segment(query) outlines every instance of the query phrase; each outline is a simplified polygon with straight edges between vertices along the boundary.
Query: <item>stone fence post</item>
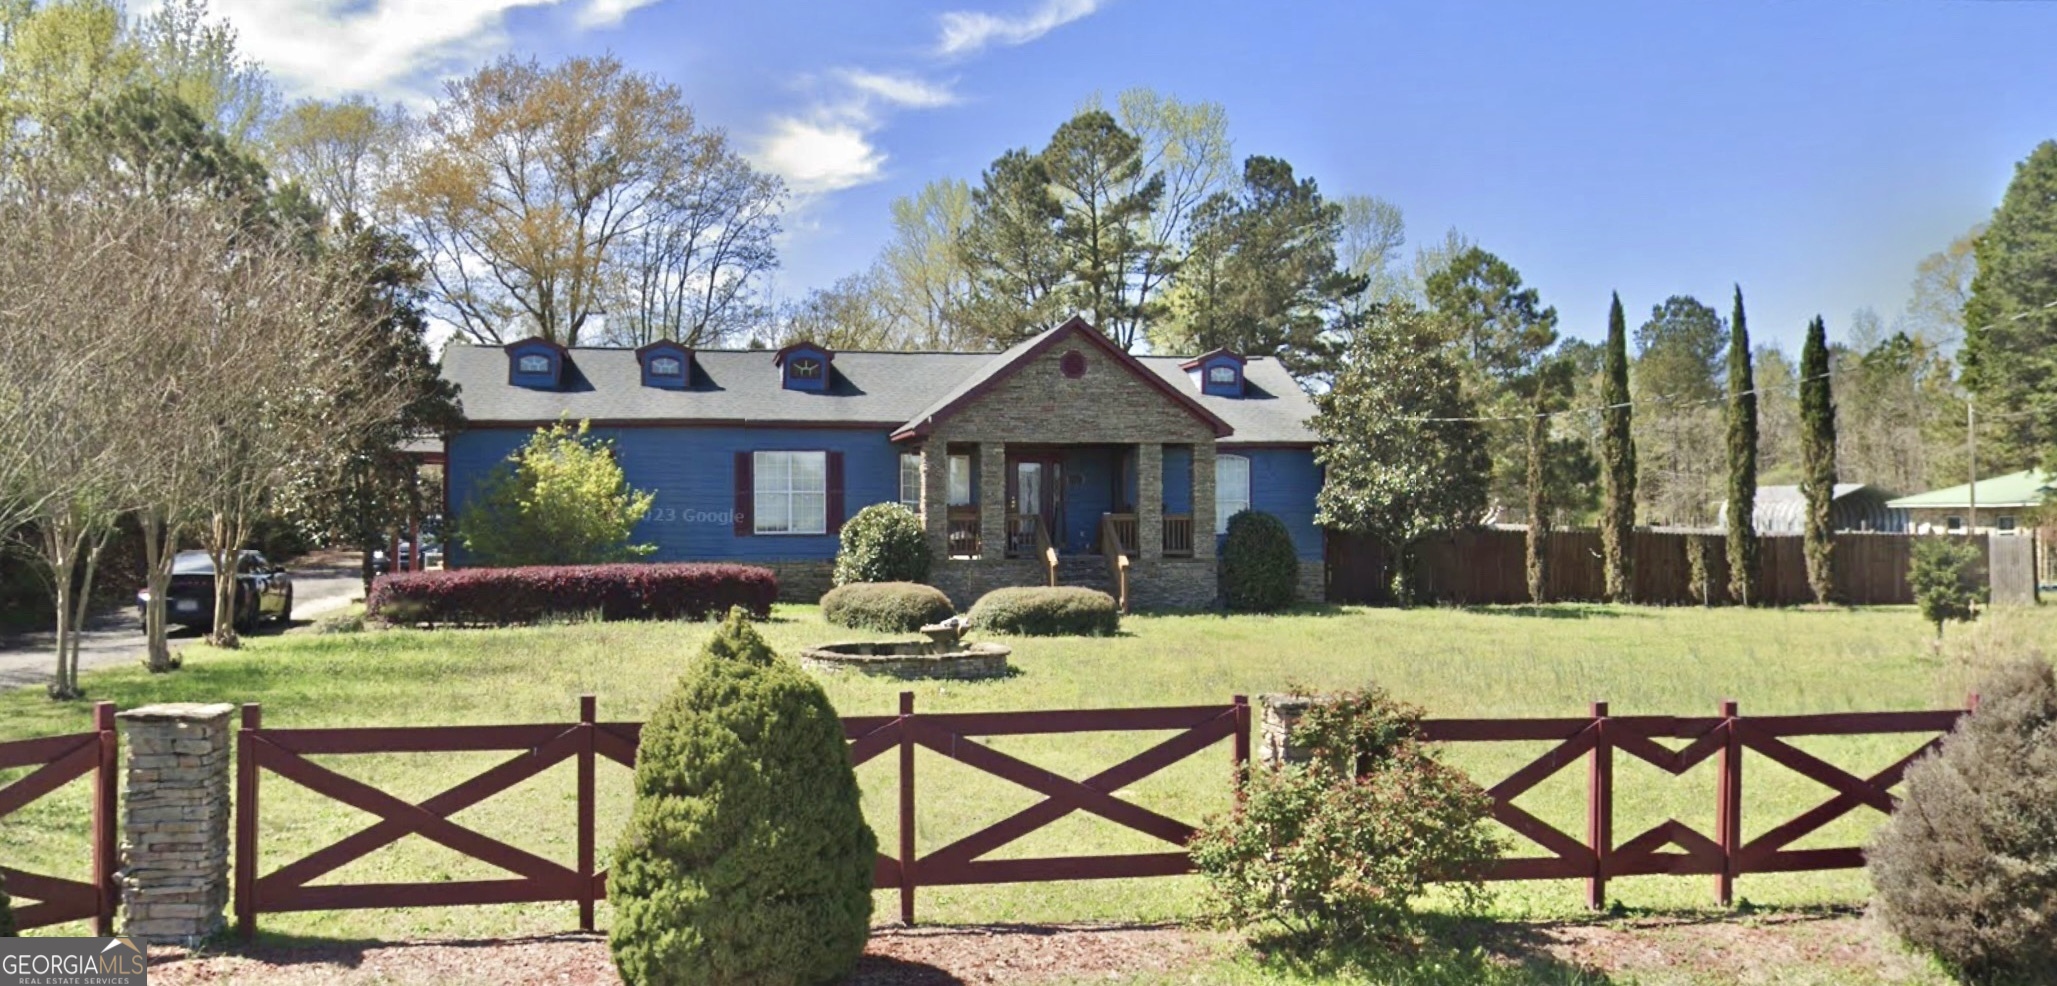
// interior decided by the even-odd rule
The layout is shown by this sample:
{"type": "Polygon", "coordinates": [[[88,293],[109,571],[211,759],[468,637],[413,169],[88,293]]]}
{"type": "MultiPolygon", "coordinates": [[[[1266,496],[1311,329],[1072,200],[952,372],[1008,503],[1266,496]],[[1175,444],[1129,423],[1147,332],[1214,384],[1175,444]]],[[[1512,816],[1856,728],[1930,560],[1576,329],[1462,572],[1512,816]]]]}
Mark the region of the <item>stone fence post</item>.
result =
{"type": "Polygon", "coordinates": [[[122,810],[121,933],[152,942],[191,946],[223,930],[229,894],[231,709],[229,704],[176,703],[149,706],[118,713],[127,726],[127,762],[122,810]]]}
{"type": "Polygon", "coordinates": [[[1259,733],[1258,759],[1262,763],[1273,767],[1288,763],[1302,763],[1308,759],[1308,752],[1292,743],[1292,733],[1303,713],[1315,699],[1308,696],[1279,694],[1259,695],[1262,711],[1259,733]]]}

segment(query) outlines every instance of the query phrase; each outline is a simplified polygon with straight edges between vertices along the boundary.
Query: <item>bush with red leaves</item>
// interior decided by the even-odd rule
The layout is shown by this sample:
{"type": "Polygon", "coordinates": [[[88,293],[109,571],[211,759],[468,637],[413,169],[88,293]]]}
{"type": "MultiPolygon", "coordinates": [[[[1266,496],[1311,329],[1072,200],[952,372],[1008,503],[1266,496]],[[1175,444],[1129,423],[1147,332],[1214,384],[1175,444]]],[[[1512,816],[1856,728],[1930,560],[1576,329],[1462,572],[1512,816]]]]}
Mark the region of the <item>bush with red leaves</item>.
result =
{"type": "Polygon", "coordinates": [[[605,621],[701,619],[719,615],[738,605],[759,619],[767,617],[779,590],[775,573],[764,568],[731,564],[623,564],[464,569],[387,575],[376,580],[367,599],[367,614],[392,622],[408,624],[510,625],[538,623],[547,619],[589,617],[605,621]]]}

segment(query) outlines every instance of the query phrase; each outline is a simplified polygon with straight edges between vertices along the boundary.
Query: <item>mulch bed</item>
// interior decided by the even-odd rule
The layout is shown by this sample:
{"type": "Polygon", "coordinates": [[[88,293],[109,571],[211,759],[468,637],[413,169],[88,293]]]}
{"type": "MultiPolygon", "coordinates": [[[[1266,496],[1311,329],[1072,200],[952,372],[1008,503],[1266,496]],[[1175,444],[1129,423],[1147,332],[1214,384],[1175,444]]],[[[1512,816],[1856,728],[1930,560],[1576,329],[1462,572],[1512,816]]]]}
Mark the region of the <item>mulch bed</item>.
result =
{"type": "MultiPolygon", "coordinates": [[[[153,986],[248,983],[287,986],[457,986],[461,984],[529,984],[559,986],[620,986],[603,935],[568,935],[525,939],[346,944],[277,948],[190,957],[178,949],[153,949],[150,979],[153,986]]],[[[1181,928],[1154,926],[954,926],[875,929],[857,972],[844,986],[992,986],[1107,976],[1114,973],[1181,968],[1212,955],[1213,939],[1181,928]]]]}
{"type": "MultiPolygon", "coordinates": [[[[1466,947],[1479,946],[1497,962],[1634,977],[1688,971],[1700,982],[1775,983],[1784,971],[1803,969],[1837,982],[1839,972],[1861,982],[1925,986],[1933,981],[1915,961],[1893,949],[1877,925],[1852,911],[1812,911],[1745,916],[1655,917],[1607,921],[1488,925],[1466,947]]],[[[1123,973],[1172,972],[1206,964],[1234,949],[1226,936],[1178,926],[1136,925],[992,925],[875,929],[857,973],[842,986],[985,986],[1121,979],[1123,973]]],[[[150,980],[157,986],[247,983],[286,986],[467,986],[471,984],[529,984],[555,986],[620,986],[603,935],[567,935],[523,939],[274,946],[244,952],[191,956],[177,950],[154,950],[150,980]]]]}

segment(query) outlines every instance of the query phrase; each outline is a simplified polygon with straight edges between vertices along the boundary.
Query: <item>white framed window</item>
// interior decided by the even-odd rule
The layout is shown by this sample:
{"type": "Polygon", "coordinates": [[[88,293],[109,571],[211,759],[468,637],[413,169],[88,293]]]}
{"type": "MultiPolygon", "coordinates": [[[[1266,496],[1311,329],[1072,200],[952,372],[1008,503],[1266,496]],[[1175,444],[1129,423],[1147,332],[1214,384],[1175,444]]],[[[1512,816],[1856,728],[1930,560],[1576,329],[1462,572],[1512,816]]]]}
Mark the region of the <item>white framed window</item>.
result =
{"type": "Polygon", "coordinates": [[[948,480],[947,503],[951,506],[963,506],[972,504],[971,473],[971,464],[969,455],[949,455],[948,460],[948,480]]]}
{"type": "Polygon", "coordinates": [[[520,357],[518,364],[518,372],[525,374],[542,374],[550,372],[551,364],[549,357],[538,354],[531,354],[520,357]]]}
{"type": "Polygon", "coordinates": [[[1229,519],[1235,514],[1250,508],[1250,463],[1247,457],[1235,455],[1220,455],[1216,461],[1216,534],[1226,534],[1229,519]]]}
{"type": "Polygon", "coordinates": [[[827,453],[819,451],[760,451],[753,453],[754,532],[758,534],[826,534],[827,453]]]}
{"type": "Polygon", "coordinates": [[[1226,365],[1211,368],[1208,372],[1208,379],[1211,384],[1222,385],[1233,385],[1236,381],[1236,372],[1234,368],[1226,365]]]}
{"type": "MultiPolygon", "coordinates": [[[[973,503],[970,455],[949,455],[948,460],[947,505],[952,506],[966,506],[973,503]]],[[[913,510],[920,511],[921,489],[920,455],[911,453],[900,456],[899,502],[913,510]]]]}
{"type": "Polygon", "coordinates": [[[899,488],[899,503],[911,510],[919,512],[921,496],[921,475],[919,454],[909,454],[900,455],[899,488]]]}
{"type": "Polygon", "coordinates": [[[675,377],[680,375],[682,370],[682,363],[677,357],[660,356],[652,359],[649,364],[650,374],[657,376],[675,377]]]}

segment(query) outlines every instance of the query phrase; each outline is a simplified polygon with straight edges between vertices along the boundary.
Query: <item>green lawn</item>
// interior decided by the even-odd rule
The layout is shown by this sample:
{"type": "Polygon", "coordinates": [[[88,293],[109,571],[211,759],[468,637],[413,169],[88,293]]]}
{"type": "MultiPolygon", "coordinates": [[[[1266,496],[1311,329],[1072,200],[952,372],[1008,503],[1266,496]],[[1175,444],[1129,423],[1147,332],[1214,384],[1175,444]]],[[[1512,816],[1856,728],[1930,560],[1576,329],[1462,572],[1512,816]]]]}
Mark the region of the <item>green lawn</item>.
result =
{"type": "MultiPolygon", "coordinates": [[[[1437,716],[1576,716],[1601,698],[1618,714],[1713,714],[1722,698],[1738,699],[1745,714],[1933,708],[1960,704],[1980,665],[2028,649],[2057,654],[2057,612],[2003,612],[1953,637],[1939,654],[1912,610],[1758,611],[1560,606],[1504,609],[1340,610],[1272,618],[1179,616],[1129,618],[1120,638],[1015,640],[1018,676],[986,683],[901,683],[849,675],[825,679],[844,714],[890,714],[903,687],[915,690],[921,710],[1023,710],[1226,702],[1233,695],[1378,682],[1437,716]]],[[[580,693],[597,693],[603,720],[645,717],[710,630],[697,624],[587,624],[495,631],[400,631],[256,638],[238,653],[188,647],[184,671],[156,678],[134,668],[87,674],[88,692],[128,707],[159,701],[262,702],[271,727],[573,721],[580,693]]],[[[923,890],[919,914],[932,922],[1152,920],[1190,918],[1204,907],[1196,880],[1179,879],[923,890]]],[[[267,915],[266,932],[307,937],[475,936],[568,930],[576,921],[571,904],[267,915]]],[[[923,753],[918,822],[924,852],[1037,801],[1033,793],[923,753]]],[[[574,844],[571,764],[565,764],[456,818],[490,835],[568,863],[574,844]]],[[[1675,779],[1624,758],[1617,762],[1617,838],[1624,840],[1670,816],[1711,833],[1715,789],[1711,766],[1675,779]]],[[[264,870],[268,871],[361,827],[369,818],[267,775],[264,870]]],[[[28,869],[80,872],[85,843],[83,784],[0,825],[9,857],[28,869]]],[[[1225,743],[1124,792],[1123,796],[1192,822],[1227,805],[1229,751],[1225,743]]],[[[472,775],[502,754],[321,758],[337,768],[416,801],[472,775]]],[[[1160,733],[996,739],[993,745],[1072,777],[1084,777],[1160,740],[1160,733]]],[[[498,872],[415,837],[329,876],[340,883],[497,877],[498,872]]],[[[1758,757],[1747,766],[1746,837],[1828,798],[1827,791],[1758,757]]],[[[1746,876],[1738,893],[1755,905],[1788,906],[1862,901],[1867,889],[1860,873],[1746,876]]],[[[1004,856],[1153,850],[1162,844],[1094,819],[1071,817],[1002,852],[1004,856]]],[[[0,740],[83,729],[90,711],[24,690],[0,696],[0,740]]],[[[1687,910],[1712,906],[1711,878],[1646,877],[1614,881],[1613,896],[1632,910],[1687,910]]],[[[1582,886],[1567,882],[1502,885],[1494,899],[1499,917],[1566,917],[1582,913],[1582,886]]],[[[1575,766],[1522,798],[1522,806],[1574,834],[1583,833],[1584,771],[1575,766]]],[[[1804,740],[1800,745],[1852,770],[1882,768],[1919,742],[1918,738],[1804,740]]],[[[864,636],[823,624],[812,607],[781,607],[764,632],[786,654],[808,643],[864,636]]],[[[1542,744],[1453,747],[1451,757],[1489,783],[1542,751],[1542,744]]],[[[861,770],[873,825],[891,847],[895,780],[890,755],[861,770]]],[[[627,812],[627,772],[602,762],[602,849],[627,812]]],[[[1858,813],[1795,848],[1862,839],[1878,816],[1858,813]]],[[[897,914],[890,897],[880,897],[879,921],[897,914]]]]}

